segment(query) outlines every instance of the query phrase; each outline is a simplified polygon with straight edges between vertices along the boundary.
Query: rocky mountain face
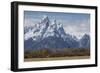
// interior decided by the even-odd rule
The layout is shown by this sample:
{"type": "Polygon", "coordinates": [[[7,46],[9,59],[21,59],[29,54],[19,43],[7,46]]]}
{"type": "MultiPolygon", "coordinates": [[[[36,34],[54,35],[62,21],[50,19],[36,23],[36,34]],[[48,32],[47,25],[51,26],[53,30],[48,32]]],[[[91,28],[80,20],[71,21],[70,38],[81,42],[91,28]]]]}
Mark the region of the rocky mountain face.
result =
{"type": "Polygon", "coordinates": [[[83,48],[90,48],[90,36],[86,34],[80,39],[80,47],[83,48]]]}
{"type": "Polygon", "coordinates": [[[79,41],[76,36],[73,36],[69,34],[65,33],[64,29],[62,25],[62,24],[57,22],[55,18],[53,21],[50,21],[49,17],[48,16],[44,16],[39,23],[33,26],[29,27],[24,27],[24,48],[27,49],[39,49],[46,48],[50,49],[55,48],[53,49],[57,49],[61,48],[59,49],[66,48],[90,48],[90,39],[89,35],[85,34],[79,41]]]}

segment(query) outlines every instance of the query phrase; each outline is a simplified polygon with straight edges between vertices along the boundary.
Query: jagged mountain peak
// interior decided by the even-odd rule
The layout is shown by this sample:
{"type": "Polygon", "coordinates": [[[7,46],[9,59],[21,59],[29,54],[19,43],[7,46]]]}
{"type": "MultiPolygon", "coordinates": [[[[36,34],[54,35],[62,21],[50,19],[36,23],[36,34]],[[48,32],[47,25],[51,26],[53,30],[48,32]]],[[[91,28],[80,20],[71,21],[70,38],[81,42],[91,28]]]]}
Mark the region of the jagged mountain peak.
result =
{"type": "Polygon", "coordinates": [[[82,36],[85,37],[89,37],[89,34],[86,34],[86,33],[82,36]]]}
{"type": "Polygon", "coordinates": [[[47,19],[48,19],[48,16],[47,15],[43,15],[42,20],[47,19]]]}
{"type": "Polygon", "coordinates": [[[43,15],[43,17],[41,19],[40,23],[50,22],[49,21],[49,17],[47,15],[43,15]]]}
{"type": "Polygon", "coordinates": [[[42,18],[40,23],[39,24],[35,24],[34,27],[35,28],[31,30],[31,31],[26,33],[25,36],[25,40],[27,40],[31,38],[34,40],[38,40],[42,39],[53,36],[56,37],[54,36],[58,37],[61,37],[62,35],[64,39],[65,33],[65,32],[63,28],[61,23],[57,23],[56,19],[53,19],[51,22],[48,16],[46,15],[45,14],[42,18]]]}
{"type": "MultiPolygon", "coordinates": [[[[79,48],[79,42],[76,40],[78,40],[73,34],[73,36],[69,34],[66,33],[63,27],[63,24],[56,20],[57,19],[52,19],[52,20],[46,15],[44,15],[39,23],[34,25],[31,29],[31,30],[25,33],[24,36],[24,43],[25,43],[24,47],[27,48],[79,48]]],[[[88,35],[83,35],[86,36],[88,35]]],[[[82,47],[84,47],[83,45],[82,47]]]]}
{"type": "Polygon", "coordinates": [[[84,34],[82,38],[80,40],[80,47],[86,48],[90,48],[90,35],[88,34],[84,34]]]}

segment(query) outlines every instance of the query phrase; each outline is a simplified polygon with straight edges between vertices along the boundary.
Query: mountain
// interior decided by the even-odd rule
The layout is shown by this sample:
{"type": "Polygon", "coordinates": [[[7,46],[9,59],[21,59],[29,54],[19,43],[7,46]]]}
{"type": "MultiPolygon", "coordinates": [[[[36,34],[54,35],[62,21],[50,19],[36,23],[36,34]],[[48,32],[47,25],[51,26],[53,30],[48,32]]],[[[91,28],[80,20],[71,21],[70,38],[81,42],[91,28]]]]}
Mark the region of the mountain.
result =
{"type": "Polygon", "coordinates": [[[90,36],[86,34],[84,34],[82,38],[80,40],[80,47],[85,48],[90,48],[90,36]]]}
{"type": "MultiPolygon", "coordinates": [[[[69,34],[65,33],[64,29],[62,25],[62,24],[57,22],[56,19],[55,19],[51,21],[48,16],[43,16],[43,17],[39,23],[34,25],[34,26],[31,27],[33,28],[28,28],[26,32],[26,29],[24,29],[24,48],[27,49],[37,49],[48,48],[52,49],[51,48],[57,49],[62,48],[60,49],[65,48],[79,48],[80,46],[80,42],[79,41],[76,36],[73,36],[69,34]]],[[[86,45],[84,44],[83,43],[83,42],[82,43],[81,41],[81,45],[86,45]]],[[[82,41],[82,39],[84,40],[84,38],[83,38],[80,40],[82,41]]],[[[86,39],[88,39],[87,36],[86,39]]],[[[85,46],[81,46],[82,47],[83,47],[85,46]]]]}
{"type": "Polygon", "coordinates": [[[42,39],[43,35],[47,29],[49,25],[49,19],[46,15],[45,18],[44,16],[40,23],[34,25],[33,29],[30,31],[24,34],[24,40],[28,40],[32,38],[34,42],[36,40],[37,41],[38,39],[38,41],[42,39]]]}
{"type": "Polygon", "coordinates": [[[25,26],[24,29],[24,34],[27,32],[31,31],[33,28],[33,26],[25,26]]]}

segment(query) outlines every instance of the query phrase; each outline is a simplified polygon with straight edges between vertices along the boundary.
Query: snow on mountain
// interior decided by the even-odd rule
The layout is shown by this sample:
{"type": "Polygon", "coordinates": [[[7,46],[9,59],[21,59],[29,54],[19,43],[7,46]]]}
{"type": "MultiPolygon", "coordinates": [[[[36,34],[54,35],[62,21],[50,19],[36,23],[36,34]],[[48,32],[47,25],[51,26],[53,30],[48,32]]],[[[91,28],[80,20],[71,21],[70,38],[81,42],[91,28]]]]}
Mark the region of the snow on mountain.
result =
{"type": "MultiPolygon", "coordinates": [[[[26,29],[28,30],[27,32],[25,27],[24,33],[25,31],[24,36],[24,46],[25,48],[29,48],[33,49],[36,48],[34,49],[38,48],[36,49],[45,48],[77,48],[81,47],[79,46],[80,43],[76,36],[73,35],[73,36],[69,34],[65,33],[64,29],[62,25],[62,24],[57,22],[56,19],[55,19],[51,21],[48,16],[43,16],[43,17],[39,23],[34,25],[32,28],[26,29]]],[[[80,46],[82,47],[84,46],[80,46]]]]}
{"type": "Polygon", "coordinates": [[[25,26],[24,29],[24,34],[27,32],[31,31],[33,28],[33,26],[25,26]]]}
{"type": "Polygon", "coordinates": [[[34,25],[34,28],[29,31],[26,33],[25,34],[24,38],[25,37],[24,39],[27,40],[31,38],[34,40],[36,40],[44,38],[51,36],[55,36],[59,37],[61,34],[61,37],[65,38],[65,34],[64,30],[62,26],[63,25],[59,23],[59,24],[55,21],[57,20],[53,20],[51,23],[50,21],[48,17],[49,16],[44,16],[41,20],[39,24],[34,25]]]}
{"type": "Polygon", "coordinates": [[[57,24],[55,19],[50,25],[49,23],[49,26],[46,31],[43,37],[44,38],[46,38],[50,36],[54,36],[59,37],[58,33],[57,32],[57,24]]]}
{"type": "Polygon", "coordinates": [[[27,40],[31,38],[34,40],[38,40],[42,38],[42,37],[49,25],[49,21],[48,17],[44,17],[40,23],[39,24],[35,24],[33,29],[26,33],[25,32],[24,40],[27,40]]]}
{"type": "Polygon", "coordinates": [[[84,35],[80,40],[80,47],[85,48],[90,48],[90,36],[88,34],[84,34],[84,35]]]}

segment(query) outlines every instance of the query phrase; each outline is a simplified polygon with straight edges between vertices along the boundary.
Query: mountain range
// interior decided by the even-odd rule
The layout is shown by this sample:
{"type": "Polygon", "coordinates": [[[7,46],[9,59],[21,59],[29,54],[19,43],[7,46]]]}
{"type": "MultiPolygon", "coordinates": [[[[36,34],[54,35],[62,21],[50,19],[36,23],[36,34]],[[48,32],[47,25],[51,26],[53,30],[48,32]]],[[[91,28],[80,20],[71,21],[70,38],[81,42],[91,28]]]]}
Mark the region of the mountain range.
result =
{"type": "Polygon", "coordinates": [[[61,23],[58,23],[56,19],[54,19],[51,21],[48,16],[44,16],[39,23],[34,25],[35,26],[25,26],[24,29],[24,48],[27,49],[38,49],[47,48],[52,49],[52,48],[56,49],[69,48],[90,48],[90,36],[88,34],[84,34],[81,39],[77,39],[77,37],[73,35],[66,33],[65,32],[65,31],[61,23]]]}

